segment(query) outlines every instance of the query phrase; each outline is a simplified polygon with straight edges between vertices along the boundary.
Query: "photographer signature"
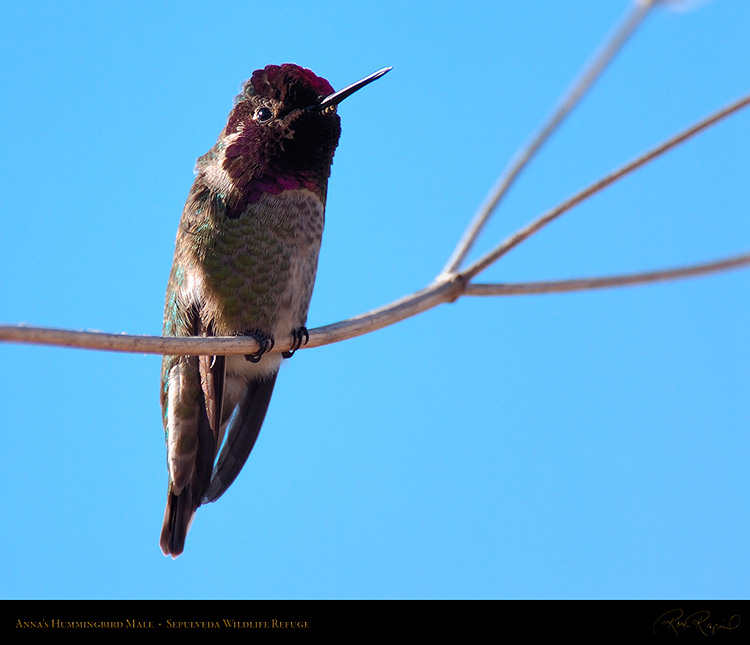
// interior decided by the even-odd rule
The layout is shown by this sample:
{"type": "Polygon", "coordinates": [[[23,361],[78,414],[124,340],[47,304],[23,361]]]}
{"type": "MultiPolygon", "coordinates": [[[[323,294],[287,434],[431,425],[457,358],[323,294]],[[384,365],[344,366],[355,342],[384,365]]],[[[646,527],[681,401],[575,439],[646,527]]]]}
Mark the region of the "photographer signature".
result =
{"type": "Polygon", "coordinates": [[[696,630],[707,636],[713,635],[720,631],[737,629],[740,623],[740,614],[733,614],[726,622],[710,621],[710,612],[706,610],[697,611],[685,616],[682,609],[673,609],[662,614],[655,622],[652,629],[654,634],[661,630],[672,631],[678,638],[681,631],[696,630]]]}

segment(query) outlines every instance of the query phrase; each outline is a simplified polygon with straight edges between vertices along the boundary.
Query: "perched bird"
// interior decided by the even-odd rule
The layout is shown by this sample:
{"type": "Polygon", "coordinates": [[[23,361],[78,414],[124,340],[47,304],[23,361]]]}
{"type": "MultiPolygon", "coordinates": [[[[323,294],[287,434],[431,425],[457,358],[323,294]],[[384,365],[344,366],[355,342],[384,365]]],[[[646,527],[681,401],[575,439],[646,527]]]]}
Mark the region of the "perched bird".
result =
{"type": "Polygon", "coordinates": [[[217,144],[196,162],[196,177],[180,219],[172,268],[167,289],[163,331],[166,336],[253,336],[261,348],[247,356],[164,356],[162,366],[161,401],[166,438],[169,481],[167,503],[160,543],[164,555],[179,556],[198,505],[217,500],[238,476],[259,434],[283,355],[271,352],[275,338],[294,337],[292,350],[283,354],[286,359],[308,339],[306,320],[315,278],[323,228],[328,177],[340,134],[340,120],[335,108],[344,98],[391,70],[385,68],[336,93],[326,80],[293,63],[256,70],[238,95],[217,144]]]}

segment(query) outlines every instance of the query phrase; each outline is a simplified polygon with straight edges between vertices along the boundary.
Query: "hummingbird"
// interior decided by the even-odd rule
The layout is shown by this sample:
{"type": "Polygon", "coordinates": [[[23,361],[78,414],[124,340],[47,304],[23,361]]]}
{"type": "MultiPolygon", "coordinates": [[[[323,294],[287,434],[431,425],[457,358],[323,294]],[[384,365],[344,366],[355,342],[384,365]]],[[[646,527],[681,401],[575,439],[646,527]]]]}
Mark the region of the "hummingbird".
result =
{"type": "Polygon", "coordinates": [[[242,87],[216,144],[196,162],[194,181],[181,215],[166,296],[163,331],[165,336],[251,336],[258,342],[257,352],[244,356],[164,356],[161,373],[161,403],[167,450],[168,495],[160,545],[164,554],[174,558],[183,552],[186,537],[199,505],[218,500],[242,469],[256,441],[268,407],[282,359],[288,358],[310,338],[305,326],[315,278],[323,230],[328,178],[341,131],[337,106],[344,99],[392,69],[386,67],[335,93],[328,81],[293,63],[257,69],[242,87]],[[291,351],[271,354],[275,338],[293,337],[291,351]]]}

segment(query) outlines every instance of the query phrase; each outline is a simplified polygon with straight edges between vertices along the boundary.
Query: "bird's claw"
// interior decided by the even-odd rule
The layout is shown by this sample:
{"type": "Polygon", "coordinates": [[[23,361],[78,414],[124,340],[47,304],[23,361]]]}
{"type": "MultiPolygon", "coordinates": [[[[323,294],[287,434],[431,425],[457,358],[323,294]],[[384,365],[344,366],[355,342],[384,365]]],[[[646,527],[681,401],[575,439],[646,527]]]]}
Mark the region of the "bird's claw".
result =
{"type": "Polygon", "coordinates": [[[306,327],[302,326],[292,331],[292,333],[294,340],[291,350],[282,353],[283,358],[290,358],[303,344],[306,345],[309,340],[309,333],[306,327]]]}
{"type": "Polygon", "coordinates": [[[243,334],[252,337],[259,343],[259,349],[254,353],[245,355],[246,360],[252,363],[258,363],[261,359],[263,355],[273,349],[275,342],[272,337],[260,331],[250,331],[243,334]]]}

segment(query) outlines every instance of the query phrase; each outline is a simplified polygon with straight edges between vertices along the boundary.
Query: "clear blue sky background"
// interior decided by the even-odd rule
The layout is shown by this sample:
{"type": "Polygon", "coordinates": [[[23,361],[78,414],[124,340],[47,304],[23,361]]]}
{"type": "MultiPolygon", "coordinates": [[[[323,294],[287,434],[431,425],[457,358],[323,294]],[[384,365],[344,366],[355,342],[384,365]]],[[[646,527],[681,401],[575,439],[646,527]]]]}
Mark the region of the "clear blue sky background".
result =
{"type": "MultiPolygon", "coordinates": [[[[159,357],[3,344],[0,348],[3,520],[0,536],[0,596],[7,598],[720,598],[749,596],[750,270],[662,285],[563,295],[461,300],[368,336],[299,354],[283,368],[263,431],[243,474],[219,503],[200,508],[183,556],[172,562],[157,547],[168,483],[158,398],[159,357]]],[[[1,146],[0,321],[69,328],[158,335],[176,228],[197,158],[213,145],[242,81],[266,63],[296,62],[311,68],[339,88],[387,64],[395,70],[340,106],[343,132],[329,187],[327,225],[309,323],[311,328],[361,313],[423,287],[439,272],[465,226],[514,151],[529,137],[629,2],[487,2],[270,2],[3,2],[0,12],[1,146]]],[[[685,13],[657,9],[590,95],[527,171],[478,245],[480,252],[599,176],[750,89],[747,0],[722,0],[685,13]]],[[[749,248],[749,113],[734,117],[570,213],[491,268],[485,279],[516,281],[608,274],[687,264],[741,252],[749,248]]]]}

